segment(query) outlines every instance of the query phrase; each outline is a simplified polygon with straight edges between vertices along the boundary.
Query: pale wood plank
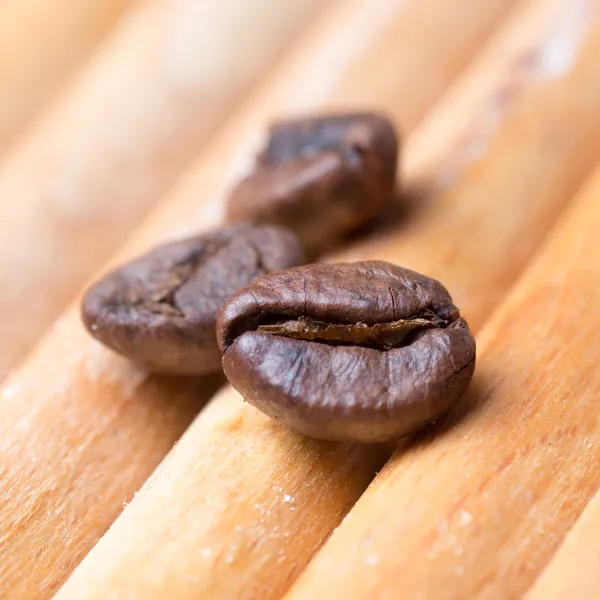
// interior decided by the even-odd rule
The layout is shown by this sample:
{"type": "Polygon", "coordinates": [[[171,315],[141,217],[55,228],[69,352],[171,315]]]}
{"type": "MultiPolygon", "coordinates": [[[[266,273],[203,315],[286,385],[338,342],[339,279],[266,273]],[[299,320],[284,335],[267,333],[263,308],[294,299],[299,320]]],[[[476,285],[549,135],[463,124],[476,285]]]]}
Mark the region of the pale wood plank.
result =
{"type": "Polygon", "coordinates": [[[0,237],[5,251],[0,254],[0,310],[5,316],[0,325],[0,334],[6,342],[0,346],[0,378],[26,353],[45,329],[79,290],[80,286],[124,240],[193,159],[204,144],[271,65],[275,64],[294,38],[325,4],[317,0],[292,0],[282,3],[265,0],[153,0],[136,4],[93,59],[87,69],[57,101],[0,166],[0,237]]]}
{"type": "MultiPolygon", "coordinates": [[[[407,144],[408,183],[443,180],[399,226],[340,256],[357,258],[378,256],[440,276],[467,308],[467,316],[476,326],[481,323],[526,262],[595,160],[599,149],[600,117],[596,110],[600,76],[593,74],[600,38],[598,29],[587,33],[570,69],[551,72],[543,58],[563,23],[568,3],[528,2],[407,144]],[[499,100],[507,98],[492,128],[480,129],[499,100]],[[484,145],[481,157],[469,154],[472,140],[484,145]],[[454,178],[447,179],[449,166],[454,178]]],[[[58,594],[59,599],[117,597],[161,598],[168,591],[171,598],[279,598],[363,489],[382,457],[378,450],[311,442],[266,419],[227,389],[200,415],[171,454],[58,594]]],[[[352,595],[352,586],[340,580],[362,577],[364,562],[347,569],[343,561],[327,567],[340,576],[328,587],[329,572],[323,568],[315,581],[327,587],[320,597],[313,588],[305,597],[344,598],[352,595]]],[[[176,222],[177,209],[160,214],[161,222],[176,222]]],[[[385,515],[394,512],[400,501],[396,497],[386,507],[385,515]]],[[[393,560],[397,539],[385,549],[393,560]]],[[[435,490],[436,497],[444,497],[443,490],[435,490]]],[[[414,561],[422,558],[417,548],[414,561]]]]}
{"type": "MultiPolygon", "coordinates": [[[[597,491],[589,504],[568,534],[563,543],[527,596],[527,600],[551,600],[592,599],[600,597],[600,495],[597,491]]],[[[588,192],[596,205],[593,209],[580,208],[581,213],[585,213],[584,218],[597,219],[593,222],[599,223],[596,215],[600,201],[600,181],[588,192]]],[[[598,444],[599,440],[597,435],[587,443],[598,444]]],[[[597,487],[600,482],[596,479],[594,482],[597,487]]],[[[592,414],[590,418],[595,419],[595,413],[592,414]]],[[[597,271],[598,260],[595,267],[597,271]]]]}
{"type": "MultiPolygon", "coordinates": [[[[398,451],[373,483],[286,598],[327,598],[333,590],[343,598],[396,598],[399,588],[406,598],[521,598],[553,553],[600,483],[600,432],[596,416],[600,379],[597,367],[598,340],[596,330],[600,316],[597,305],[600,210],[600,174],[596,175],[516,288],[480,336],[480,356],[474,388],[468,397],[472,413],[439,435],[398,451]]],[[[578,594],[576,584],[562,598],[591,598],[595,595],[578,594]]],[[[554,598],[549,587],[543,587],[539,598],[554,598]]]]}
{"type": "MultiPolygon", "coordinates": [[[[10,497],[0,508],[0,520],[4,525],[2,555],[0,562],[0,588],[11,590],[11,598],[45,597],[101,535],[180,434],[211,387],[202,392],[202,383],[188,382],[167,383],[146,376],[99,347],[84,334],[75,307],[66,314],[23,366],[9,379],[0,397],[0,497],[10,497]]],[[[174,234],[206,228],[219,220],[224,193],[249,161],[256,139],[270,115],[303,108],[307,109],[337,97],[337,83],[363,53],[370,52],[382,32],[392,28],[400,33],[409,26],[405,20],[425,9],[437,17],[431,20],[430,37],[436,41],[423,52],[423,70],[438,72],[438,54],[467,56],[474,52],[511,3],[499,0],[475,6],[466,0],[449,5],[445,0],[410,0],[404,4],[391,0],[366,0],[340,3],[314,30],[308,31],[274,79],[206,151],[192,173],[128,247],[111,264],[115,264],[174,234]],[[467,13],[475,20],[468,35],[457,46],[454,30],[467,13]]],[[[402,89],[418,98],[420,87],[402,68],[400,57],[389,87],[402,89]]],[[[357,87],[368,86],[371,73],[382,57],[372,53],[373,63],[364,63],[364,71],[355,73],[357,87]]],[[[397,36],[398,58],[410,51],[403,36],[397,36]]],[[[446,73],[446,83],[454,78],[461,65],[457,59],[446,73]]],[[[434,99],[425,97],[419,112],[425,113],[434,99]]],[[[390,102],[389,109],[397,118],[402,108],[390,102]]]]}
{"type": "Polygon", "coordinates": [[[85,63],[94,49],[113,27],[132,0],[88,0],[81,2],[70,0],[13,0],[0,5],[0,153],[6,151],[16,140],[23,129],[44,105],[85,63]]]}
{"type": "MultiPolygon", "coordinates": [[[[522,280],[479,337],[480,356],[474,387],[467,398],[472,411],[447,430],[400,448],[287,596],[291,600],[327,598],[333,593],[347,599],[372,598],[419,598],[522,598],[600,484],[597,406],[600,382],[597,366],[599,313],[597,303],[600,211],[600,171],[578,197],[522,280]]],[[[582,533],[597,520],[592,512],[575,531],[563,554],[537,590],[537,598],[594,598],[598,554],[584,544],[592,530],[582,533]],[[567,566],[570,579],[561,579],[567,566]]],[[[600,38],[597,10],[590,39],[600,38]]],[[[599,43],[587,47],[590,69],[599,43]]],[[[589,102],[598,102],[600,90],[590,91],[589,102]]]]}

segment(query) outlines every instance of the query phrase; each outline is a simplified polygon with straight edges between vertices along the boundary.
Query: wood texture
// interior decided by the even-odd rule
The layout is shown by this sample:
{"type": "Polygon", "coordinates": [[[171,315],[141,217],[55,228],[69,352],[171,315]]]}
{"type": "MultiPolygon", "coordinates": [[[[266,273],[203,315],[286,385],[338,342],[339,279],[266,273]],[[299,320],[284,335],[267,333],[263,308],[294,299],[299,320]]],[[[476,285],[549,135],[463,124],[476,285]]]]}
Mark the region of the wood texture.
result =
{"type": "MultiPolygon", "coordinates": [[[[592,499],[541,576],[527,596],[527,600],[569,600],[573,598],[591,599],[600,597],[600,495],[597,491],[592,499]]],[[[581,200],[578,214],[580,218],[585,219],[587,228],[591,222],[597,227],[600,222],[599,212],[600,204],[600,174],[590,186],[586,198],[581,200]]],[[[589,267],[597,278],[599,249],[595,248],[595,255],[590,256],[589,267]]],[[[593,446],[600,443],[600,435],[595,431],[588,436],[587,444],[593,446]]],[[[584,322],[580,326],[593,330],[598,319],[596,309],[591,322],[584,322]]],[[[597,410],[591,406],[590,411],[592,421],[596,418],[597,410]]],[[[571,232],[571,242],[576,238],[576,233],[575,229],[571,232]]],[[[588,354],[588,360],[592,360],[596,354],[588,354]]],[[[590,415],[586,415],[586,424],[590,419],[590,415]]],[[[594,479],[596,488],[599,484],[598,480],[594,479]]],[[[596,353],[595,347],[589,351],[596,353]]],[[[573,295],[578,292],[574,288],[573,295]]],[[[590,451],[586,448],[584,452],[590,451]]]]}
{"type": "Polygon", "coordinates": [[[6,151],[17,139],[22,130],[62,86],[66,84],[85,63],[91,53],[112,28],[132,0],[87,0],[81,3],[70,0],[11,0],[0,5],[0,153],[6,151]]]}
{"type": "MultiPolygon", "coordinates": [[[[438,181],[439,189],[415,200],[416,205],[383,235],[379,233],[340,257],[381,257],[439,276],[466,309],[466,317],[477,326],[481,323],[531,255],[594,161],[599,148],[600,121],[595,109],[600,79],[591,75],[600,37],[596,31],[575,54],[572,69],[549,74],[541,58],[555,38],[555,26],[564,22],[566,2],[554,4],[552,13],[546,1],[527,3],[407,144],[408,184],[438,181]],[[499,100],[510,96],[493,128],[480,129],[499,100]],[[484,149],[475,156],[466,150],[475,142],[484,149]],[[426,148],[444,157],[436,165],[426,148]],[[583,120],[575,124],[566,117],[573,113],[583,120]],[[452,134],[445,128],[447,123],[458,124],[452,134]],[[486,94],[472,95],[485,83],[486,94]],[[528,70],[518,68],[528,56],[528,70]],[[536,32],[533,39],[522,33],[536,32]],[[553,144],[539,143],[552,138],[553,144]]],[[[364,488],[386,449],[348,447],[305,440],[259,414],[230,390],[217,397],[188,430],[176,448],[59,592],[58,599],[133,598],[137,592],[147,598],[162,598],[167,591],[172,598],[279,598],[364,488]]],[[[344,561],[322,568],[306,598],[350,597],[353,585],[340,580],[363,577],[365,561],[346,570],[344,561]],[[329,588],[327,568],[340,575],[329,588]],[[327,590],[317,597],[320,583],[327,590]]],[[[384,508],[393,524],[404,514],[395,510],[400,500],[394,497],[384,508]]],[[[383,551],[393,560],[398,539],[394,538],[383,551]]],[[[444,498],[443,490],[435,489],[433,499],[444,498]]],[[[413,558],[417,564],[423,557],[416,547],[413,558]]],[[[387,525],[372,513],[382,531],[387,525]]],[[[161,215],[162,222],[174,217],[174,213],[161,215]]],[[[398,597],[399,581],[390,597],[398,597]]]]}
{"type": "MultiPolygon", "coordinates": [[[[600,175],[583,194],[518,285],[480,335],[480,357],[474,386],[468,397],[469,412],[427,438],[418,439],[396,453],[286,598],[328,598],[332,590],[343,598],[396,598],[399,587],[406,598],[513,598],[522,597],[600,483],[599,448],[600,431],[595,417],[600,383],[597,363],[598,341],[595,328],[600,319],[597,303],[600,209],[600,175]]],[[[574,586],[567,598],[591,598],[595,595],[577,594],[574,586]]],[[[552,592],[537,597],[553,598],[552,592]]]]}
{"type": "MultiPolygon", "coordinates": [[[[600,208],[599,175],[562,219],[560,226],[510,297],[480,335],[476,379],[466,401],[470,410],[424,437],[400,448],[351,512],[346,522],[335,532],[286,598],[291,600],[329,598],[332,593],[343,598],[397,598],[399,588],[406,598],[518,598],[526,592],[600,483],[598,443],[600,432],[595,416],[600,383],[597,367],[598,342],[595,327],[600,318],[597,303],[600,208]]],[[[580,56],[591,72],[600,41],[599,14],[588,20],[592,29],[580,56]]],[[[598,102],[600,88],[588,88],[587,103],[598,102]]],[[[577,594],[575,585],[566,598],[587,598],[595,595],[577,594]]],[[[550,583],[537,597],[552,598],[550,583]]],[[[580,70],[575,66],[569,78],[580,70]]]]}
{"type": "Polygon", "coordinates": [[[108,258],[194,158],[210,136],[268,67],[273,64],[323,4],[317,0],[291,0],[282,4],[266,0],[155,0],[137,4],[68,92],[15,149],[0,168],[0,237],[5,251],[0,254],[0,310],[5,316],[0,326],[0,336],[11,341],[0,346],[0,378],[28,351],[44,330],[76,294],[86,279],[108,258]]]}
{"type": "MultiPolygon", "coordinates": [[[[127,367],[109,352],[104,352],[83,334],[75,307],[57,325],[26,363],[8,381],[0,397],[0,466],[0,497],[10,497],[0,508],[0,521],[5,522],[0,567],[0,588],[14,591],[15,598],[43,598],[98,539],[153,468],[192,417],[192,399],[200,400],[197,382],[179,382],[177,395],[154,379],[127,367]],[[184,407],[170,418],[163,413],[179,398],[184,407]],[[101,417],[105,413],[113,418],[108,424],[101,417]]],[[[201,157],[198,166],[128,247],[114,261],[121,261],[170,236],[208,227],[219,220],[224,194],[248,162],[266,120],[274,114],[317,105],[324,98],[335,99],[336,83],[348,73],[357,57],[369,51],[391,27],[400,34],[408,26],[403,19],[424,9],[438,16],[430,21],[430,37],[436,41],[423,56],[423,70],[438,72],[438,55],[451,56],[455,49],[461,57],[470,55],[505,11],[508,3],[492,2],[474,6],[465,0],[449,6],[444,0],[413,0],[402,5],[390,0],[340,4],[319,27],[309,32],[275,78],[201,157]],[[481,30],[473,25],[469,36],[455,44],[455,22],[469,12],[479,18],[481,30]],[[340,54],[340,48],[350,47],[353,52],[340,54]],[[356,31],[362,36],[358,45],[356,31]]],[[[389,87],[407,90],[405,94],[420,94],[418,82],[411,82],[412,72],[404,72],[400,61],[389,87]]],[[[373,61],[354,71],[357,89],[367,85],[382,57],[372,54],[373,61]]],[[[398,57],[410,51],[403,36],[396,37],[398,57]]],[[[457,58],[446,72],[446,81],[453,79],[461,65],[457,58]]],[[[394,116],[401,117],[401,106],[388,105],[394,116]]],[[[425,98],[419,110],[424,114],[433,99],[425,98]]]]}

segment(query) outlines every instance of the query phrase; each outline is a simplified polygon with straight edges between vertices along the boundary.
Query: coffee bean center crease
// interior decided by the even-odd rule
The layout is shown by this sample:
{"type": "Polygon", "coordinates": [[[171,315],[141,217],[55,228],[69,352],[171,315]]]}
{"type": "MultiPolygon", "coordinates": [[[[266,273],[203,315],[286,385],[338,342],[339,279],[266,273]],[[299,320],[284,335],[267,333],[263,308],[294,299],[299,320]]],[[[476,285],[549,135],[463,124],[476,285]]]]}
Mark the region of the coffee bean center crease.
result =
{"type": "Polygon", "coordinates": [[[296,319],[289,320],[274,318],[272,323],[258,325],[257,331],[294,339],[326,344],[334,346],[341,345],[352,345],[376,348],[382,350],[388,350],[408,345],[415,340],[417,334],[425,329],[436,328],[445,328],[452,323],[438,316],[433,312],[427,309],[422,314],[407,318],[385,323],[368,324],[364,323],[346,323],[313,318],[309,316],[303,316],[296,319]]]}

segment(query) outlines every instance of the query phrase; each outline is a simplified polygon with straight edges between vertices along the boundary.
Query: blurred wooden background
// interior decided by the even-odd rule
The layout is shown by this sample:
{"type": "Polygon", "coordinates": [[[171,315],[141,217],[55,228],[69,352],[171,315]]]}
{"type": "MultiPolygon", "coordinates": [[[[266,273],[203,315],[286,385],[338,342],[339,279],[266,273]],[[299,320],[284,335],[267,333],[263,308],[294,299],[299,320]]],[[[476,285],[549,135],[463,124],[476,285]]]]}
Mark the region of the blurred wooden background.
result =
{"type": "Polygon", "coordinates": [[[600,593],[600,497],[592,499],[600,486],[599,341],[600,237],[600,0],[124,0],[6,0],[0,7],[0,375],[5,380],[0,390],[0,599],[201,598],[205,599],[596,598],[600,593]],[[91,341],[78,320],[77,297],[89,279],[161,241],[218,225],[229,187],[245,172],[270,119],[295,113],[355,108],[382,110],[392,117],[404,135],[401,163],[403,194],[386,222],[325,260],[384,259],[442,279],[478,336],[478,367],[465,415],[393,448],[359,447],[304,439],[249,407],[218,378],[180,380],[150,376],[91,341]]]}

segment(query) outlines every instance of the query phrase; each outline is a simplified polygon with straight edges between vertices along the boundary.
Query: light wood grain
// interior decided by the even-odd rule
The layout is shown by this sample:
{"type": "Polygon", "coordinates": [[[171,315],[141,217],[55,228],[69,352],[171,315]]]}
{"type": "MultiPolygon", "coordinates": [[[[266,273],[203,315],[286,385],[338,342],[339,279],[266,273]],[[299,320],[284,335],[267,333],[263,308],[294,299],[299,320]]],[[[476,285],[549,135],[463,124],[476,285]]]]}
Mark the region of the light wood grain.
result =
{"type": "MultiPolygon", "coordinates": [[[[329,598],[332,593],[343,598],[397,598],[398,590],[407,598],[518,598],[526,592],[600,483],[597,405],[600,382],[597,366],[598,343],[596,329],[600,316],[597,305],[600,208],[599,176],[562,218],[560,226],[510,297],[479,336],[479,360],[474,385],[466,401],[471,410],[464,418],[400,448],[286,597],[291,600],[329,598]]],[[[599,12],[588,18],[593,29],[581,54],[591,70],[600,43],[599,12]]],[[[600,98],[597,83],[586,100],[590,105],[600,98]]],[[[573,589],[565,598],[592,598],[573,589]]],[[[539,597],[552,598],[548,585],[539,597]]]]}
{"type": "Polygon", "coordinates": [[[6,151],[15,141],[24,128],[62,86],[66,84],[85,63],[94,49],[112,28],[132,0],[88,0],[81,2],[70,0],[11,0],[0,5],[0,153],[6,151]]]}
{"type": "MultiPolygon", "coordinates": [[[[600,120],[595,109],[600,77],[590,78],[600,38],[595,32],[574,59],[573,69],[549,78],[539,62],[532,61],[524,72],[517,68],[524,56],[543,56],[565,14],[548,12],[548,2],[529,2],[492,44],[407,144],[408,184],[438,181],[438,185],[392,228],[338,257],[380,257],[438,275],[466,308],[467,317],[477,328],[522,268],[595,160],[599,147],[600,120]],[[481,130],[490,112],[510,92],[494,128],[481,130]],[[475,157],[465,150],[465,140],[486,144],[481,156],[475,157]],[[426,147],[439,152],[439,162],[432,161],[426,147]],[[567,119],[573,107],[581,123],[567,119]],[[447,178],[449,165],[454,176],[451,183],[447,178]],[[472,95],[483,86],[487,93],[472,95]],[[453,125],[452,134],[445,127],[450,121],[453,125]],[[536,32],[533,39],[521,34],[536,32]],[[551,138],[554,144],[539,144],[551,138]]],[[[230,390],[217,397],[188,430],[176,448],[57,595],[60,600],[103,597],[132,598],[139,592],[146,598],[159,598],[168,592],[172,598],[279,598],[363,489],[386,449],[338,446],[306,440],[263,417],[230,390]]],[[[347,597],[352,587],[338,581],[321,596],[325,598],[347,597]]],[[[359,578],[364,563],[346,571],[343,563],[327,567],[359,578]]],[[[328,574],[322,569],[316,582],[327,586],[328,574]]],[[[395,499],[385,509],[393,513],[399,501],[395,499]]],[[[392,557],[395,553],[393,542],[384,551],[392,557]]]]}
{"type": "Polygon", "coordinates": [[[471,325],[479,329],[502,295],[517,277],[600,154],[600,146],[596,138],[600,121],[594,106],[599,93],[600,81],[593,73],[594,54],[600,49],[599,4],[584,12],[582,8],[592,4],[565,0],[532,0],[524,3],[475,63],[410,139],[405,154],[405,176],[409,182],[410,203],[403,209],[399,207],[398,226],[356,245],[341,258],[348,259],[377,258],[405,263],[443,280],[471,325]],[[485,284],[475,273],[486,273],[485,284]],[[449,236],[448,231],[458,231],[459,235],[449,236]],[[448,111],[457,116],[446,118],[448,111]]]}
{"type": "MultiPolygon", "coordinates": [[[[565,540],[527,596],[527,600],[549,600],[592,599],[600,597],[600,495],[597,491],[589,504],[568,534],[565,540]]],[[[586,191],[585,198],[582,198],[578,207],[578,217],[586,221],[586,229],[593,223],[597,228],[600,223],[600,172],[586,191]]],[[[594,255],[590,256],[589,267],[597,275],[600,252],[596,247],[594,255]]],[[[583,322],[578,326],[592,330],[598,321],[597,310],[590,321],[583,322]]],[[[588,444],[595,446],[600,443],[600,435],[595,431],[588,438],[588,444]]],[[[586,422],[597,420],[595,407],[590,407],[590,414],[585,416],[586,422]]],[[[591,483],[598,487],[600,482],[596,476],[591,483]]],[[[571,235],[573,241],[577,232],[573,228],[571,235]]],[[[576,227],[580,224],[572,220],[571,227],[576,227]]],[[[595,355],[590,353],[589,360],[593,359],[595,355]]],[[[591,352],[597,353],[595,346],[591,352]]],[[[586,454],[590,449],[584,448],[586,454]]]]}
{"type": "Polygon", "coordinates": [[[92,347],[75,319],[57,324],[49,342],[31,356],[28,365],[1,393],[2,422],[0,426],[0,498],[0,598],[49,598],[69,574],[156,465],[218,386],[219,379],[184,380],[149,377],[123,360],[112,357],[108,361],[101,346],[92,347]],[[38,402],[41,381],[45,381],[43,393],[48,400],[44,405],[38,402]],[[73,351],[79,345],[81,353],[73,351]]]}
{"type": "MultiPolygon", "coordinates": [[[[0,480],[0,496],[9,494],[11,501],[0,506],[0,521],[6,523],[0,563],[0,587],[15,590],[14,598],[41,597],[38,589],[43,582],[53,587],[103,532],[122,509],[122,500],[129,498],[157,464],[159,455],[180,435],[184,420],[193,418],[183,409],[174,424],[162,413],[173,401],[169,390],[147,393],[157,385],[152,378],[140,386],[144,374],[124,370],[124,364],[108,352],[102,352],[81,330],[76,308],[72,308],[32,356],[8,381],[0,400],[0,460],[5,474],[0,480]],[[114,416],[108,429],[98,415],[105,411],[114,416]],[[44,506],[22,518],[21,506],[44,506]],[[80,447],[86,448],[85,458],[80,457],[80,447]],[[130,447],[138,449],[132,457],[130,447]]],[[[443,0],[412,0],[404,4],[386,0],[339,4],[316,29],[309,31],[272,81],[203,154],[196,168],[112,264],[133,255],[166,238],[208,227],[219,220],[226,190],[240,176],[270,115],[316,106],[327,98],[336,99],[336,83],[351,69],[357,57],[370,52],[383,31],[407,29],[406,15],[437,9],[428,29],[435,42],[423,56],[422,70],[438,72],[438,54],[466,56],[465,46],[469,43],[472,52],[506,10],[508,3],[494,2],[474,6],[466,0],[449,5],[443,0]],[[455,44],[456,20],[468,13],[479,19],[481,30],[472,25],[470,36],[455,44]]],[[[400,59],[389,88],[407,89],[406,94],[420,94],[419,82],[412,82],[400,59]]],[[[382,57],[372,53],[373,63],[363,63],[364,71],[355,71],[357,89],[369,85],[369,76],[382,57]]],[[[182,405],[198,394],[196,383],[179,383],[182,405]]],[[[403,36],[397,36],[398,57],[410,51],[403,36]]],[[[446,81],[452,80],[462,65],[457,59],[446,73],[446,81]]],[[[401,107],[391,102],[388,107],[395,117],[401,116],[401,107]]],[[[424,113],[431,106],[432,98],[424,98],[419,112],[424,113]]]]}
{"type": "Polygon", "coordinates": [[[236,392],[227,388],[203,411],[166,460],[132,501],[135,505],[123,521],[119,520],[82,563],[80,569],[57,594],[57,598],[213,598],[260,599],[279,598],[301,571],[321,540],[325,539],[363,491],[387,455],[384,448],[365,454],[356,446],[315,442],[294,434],[243,403],[236,392]]]}
{"type": "Polygon", "coordinates": [[[106,260],[195,157],[205,142],[249,90],[324,4],[316,0],[292,0],[281,4],[266,0],[155,0],[138,4],[123,21],[80,78],[0,166],[0,237],[4,251],[0,255],[0,309],[5,316],[0,326],[0,334],[6,342],[0,348],[0,378],[16,363],[73,297],[86,279],[106,260]]]}
{"type": "MultiPolygon", "coordinates": [[[[145,387],[136,382],[145,375],[126,372],[122,363],[108,352],[103,353],[82,332],[74,308],[10,380],[0,401],[2,444],[0,451],[5,472],[0,493],[10,492],[12,502],[0,508],[0,518],[7,524],[0,568],[0,583],[21,598],[34,596],[43,581],[54,587],[122,509],[122,500],[130,496],[157,463],[158,457],[180,434],[184,419],[192,420],[188,411],[181,411],[175,425],[161,415],[165,405],[172,401],[167,393],[148,399],[145,387]],[[95,419],[104,405],[115,418],[109,431],[95,419]],[[22,518],[19,507],[42,504],[45,509],[22,518]],[[37,469],[27,478],[19,477],[23,469],[30,468],[32,457],[37,458],[37,469]],[[63,407],[75,398],[79,399],[72,411],[65,413],[63,407]],[[134,460],[129,459],[129,446],[140,448],[134,460]],[[87,448],[86,460],[78,459],[81,444],[87,448]],[[117,385],[111,384],[115,372],[123,374],[117,385]],[[131,406],[144,413],[137,420],[131,406]],[[73,484],[78,489],[70,495],[65,493],[73,484]],[[160,432],[154,437],[147,433],[154,427],[160,432]],[[87,473],[93,473],[93,486],[87,479],[87,473]]],[[[345,10],[334,11],[314,31],[310,30],[272,84],[232,124],[224,136],[208,148],[198,166],[160,211],[116,260],[121,260],[164,238],[178,233],[208,226],[219,219],[222,198],[247,161],[267,117],[275,111],[314,105],[323,97],[332,97],[332,87],[354,62],[356,54],[339,56],[339,49],[359,30],[363,38],[361,51],[366,53],[381,32],[404,22],[406,9],[413,11],[442,5],[441,1],[407,3],[403,9],[396,2],[376,2],[347,4],[345,10]]],[[[456,24],[444,22],[448,14],[441,11],[439,19],[431,22],[438,46],[424,54],[423,68],[436,70],[437,52],[452,53],[454,35],[442,35],[456,24]]],[[[476,47],[483,34],[503,12],[501,3],[492,3],[480,12],[482,32],[473,27],[472,48],[476,47]]],[[[197,384],[181,384],[182,403],[197,394],[197,384]]],[[[365,63],[364,72],[355,74],[358,87],[368,83],[369,65],[365,63]]],[[[405,86],[407,74],[400,68],[390,86],[405,86]]],[[[445,77],[452,80],[459,66],[458,60],[445,77]]],[[[420,111],[425,112],[431,99],[425,99],[420,111]]],[[[373,55],[373,65],[381,61],[379,55],[373,55]]],[[[401,37],[398,49],[407,50],[401,37]]],[[[461,9],[467,12],[470,3],[464,2],[461,9]]],[[[419,86],[413,86],[413,93],[418,94],[419,86]]]]}
{"type": "MultiPolygon", "coordinates": [[[[468,398],[472,412],[448,430],[397,452],[350,514],[347,522],[335,533],[286,599],[327,598],[333,589],[341,598],[396,598],[399,587],[406,598],[518,598],[524,594],[600,483],[598,464],[600,432],[595,416],[600,383],[597,366],[598,339],[595,330],[600,317],[597,304],[600,209],[599,176],[563,222],[508,300],[480,336],[481,353],[474,388],[468,398]]],[[[595,595],[577,594],[574,586],[566,598],[591,598],[595,595]]],[[[554,598],[551,592],[538,598],[554,598]]]]}

